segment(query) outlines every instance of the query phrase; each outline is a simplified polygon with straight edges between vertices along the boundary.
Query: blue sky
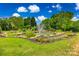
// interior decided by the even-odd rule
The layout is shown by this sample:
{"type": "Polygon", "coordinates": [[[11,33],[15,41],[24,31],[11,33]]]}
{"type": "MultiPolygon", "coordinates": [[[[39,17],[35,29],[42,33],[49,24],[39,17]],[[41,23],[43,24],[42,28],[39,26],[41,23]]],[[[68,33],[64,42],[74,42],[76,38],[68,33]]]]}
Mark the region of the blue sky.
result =
{"type": "Polygon", "coordinates": [[[74,3],[0,3],[0,17],[9,17],[14,16],[19,17],[17,16],[25,17],[29,17],[27,16],[33,17],[37,18],[35,19],[43,20],[43,19],[51,17],[52,15],[57,13],[63,10],[64,11],[70,11],[74,13],[74,15],[73,19],[78,19],[79,17],[79,4],[77,3],[78,4],[74,3]]]}

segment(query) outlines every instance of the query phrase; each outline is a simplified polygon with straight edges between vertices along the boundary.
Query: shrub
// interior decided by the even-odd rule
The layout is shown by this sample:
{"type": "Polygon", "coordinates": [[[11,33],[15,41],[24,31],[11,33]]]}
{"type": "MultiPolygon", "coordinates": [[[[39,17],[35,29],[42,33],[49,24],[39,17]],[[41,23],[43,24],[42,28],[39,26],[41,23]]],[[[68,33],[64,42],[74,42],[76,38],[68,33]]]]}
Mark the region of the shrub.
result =
{"type": "Polygon", "coordinates": [[[35,33],[31,30],[27,29],[29,30],[26,30],[26,34],[27,38],[34,37],[35,35],[35,33]]]}
{"type": "Polygon", "coordinates": [[[31,28],[33,31],[36,30],[36,26],[35,26],[31,28]]]}
{"type": "Polygon", "coordinates": [[[50,41],[50,40],[43,38],[39,38],[35,40],[42,43],[46,43],[50,41]]]}
{"type": "Polygon", "coordinates": [[[58,30],[55,31],[57,32],[62,32],[62,30],[60,29],[58,30]]]}
{"type": "Polygon", "coordinates": [[[14,32],[9,31],[8,33],[7,31],[7,36],[10,37],[15,37],[16,35],[16,33],[14,32]]]}
{"type": "Polygon", "coordinates": [[[70,36],[74,34],[73,33],[69,31],[68,32],[67,30],[66,35],[70,36]]]}

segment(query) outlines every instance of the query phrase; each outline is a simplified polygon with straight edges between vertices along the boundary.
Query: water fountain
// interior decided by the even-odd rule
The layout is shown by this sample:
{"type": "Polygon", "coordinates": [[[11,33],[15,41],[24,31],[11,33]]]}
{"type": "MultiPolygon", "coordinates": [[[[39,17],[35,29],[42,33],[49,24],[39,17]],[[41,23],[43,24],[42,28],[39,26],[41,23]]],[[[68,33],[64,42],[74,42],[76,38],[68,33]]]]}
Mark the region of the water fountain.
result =
{"type": "Polygon", "coordinates": [[[40,42],[48,42],[52,40],[53,39],[53,35],[55,35],[53,32],[47,31],[44,29],[44,24],[37,24],[37,28],[38,32],[35,37],[31,37],[30,40],[40,42]]]}
{"type": "Polygon", "coordinates": [[[52,31],[48,31],[44,29],[44,24],[37,24],[37,28],[38,32],[35,37],[32,37],[28,39],[31,40],[35,42],[39,42],[44,43],[55,41],[60,40],[66,38],[68,38],[68,34],[67,36],[66,32],[59,32],[61,33],[57,32],[56,33],[52,31]]]}

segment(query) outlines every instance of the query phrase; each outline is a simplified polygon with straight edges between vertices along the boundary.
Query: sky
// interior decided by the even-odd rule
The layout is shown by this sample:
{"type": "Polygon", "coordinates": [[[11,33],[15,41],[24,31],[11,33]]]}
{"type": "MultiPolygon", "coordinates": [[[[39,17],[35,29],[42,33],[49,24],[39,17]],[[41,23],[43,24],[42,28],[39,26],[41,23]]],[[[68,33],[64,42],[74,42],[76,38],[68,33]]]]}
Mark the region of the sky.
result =
{"type": "Polygon", "coordinates": [[[53,15],[61,11],[69,11],[74,13],[73,21],[74,19],[77,20],[79,19],[79,3],[0,3],[0,17],[4,18],[14,16],[19,17],[20,16],[25,18],[30,17],[35,17],[36,21],[38,19],[41,21],[47,18],[49,18],[53,15]]]}

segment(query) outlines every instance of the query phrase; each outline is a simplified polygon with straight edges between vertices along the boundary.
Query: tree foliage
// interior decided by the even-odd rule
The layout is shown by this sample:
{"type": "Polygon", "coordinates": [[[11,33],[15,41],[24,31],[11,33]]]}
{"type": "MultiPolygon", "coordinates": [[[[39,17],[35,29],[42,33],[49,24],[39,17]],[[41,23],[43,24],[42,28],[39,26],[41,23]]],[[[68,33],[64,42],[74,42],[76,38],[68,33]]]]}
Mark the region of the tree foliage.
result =
{"type": "Polygon", "coordinates": [[[49,20],[46,19],[41,23],[45,24],[45,28],[47,28],[48,30],[48,28],[57,30],[68,31],[75,31],[73,30],[78,31],[79,29],[79,25],[78,27],[79,21],[72,21],[71,19],[73,18],[74,14],[71,12],[66,12],[62,11],[59,13],[54,15],[50,18],[49,19],[49,20]]]}
{"type": "MultiPolygon", "coordinates": [[[[71,20],[73,17],[75,15],[71,12],[66,12],[62,11],[58,13],[51,16],[50,18],[43,20],[41,24],[45,25],[44,26],[44,29],[47,30],[55,30],[68,31],[75,31],[73,32],[79,31],[79,20],[77,21],[73,21],[71,20]]],[[[24,30],[28,29],[32,30],[36,30],[36,26],[37,28],[35,18],[33,17],[21,18],[23,17],[10,17],[8,18],[0,18],[0,33],[1,31],[14,30],[19,30],[19,29],[23,30],[24,28],[24,30]]]]}
{"type": "Polygon", "coordinates": [[[0,29],[5,30],[17,30],[25,28],[25,29],[29,29],[30,27],[30,29],[35,26],[36,26],[35,18],[30,18],[30,17],[22,19],[24,18],[20,17],[11,17],[9,18],[1,18],[0,21],[0,29]]]}

